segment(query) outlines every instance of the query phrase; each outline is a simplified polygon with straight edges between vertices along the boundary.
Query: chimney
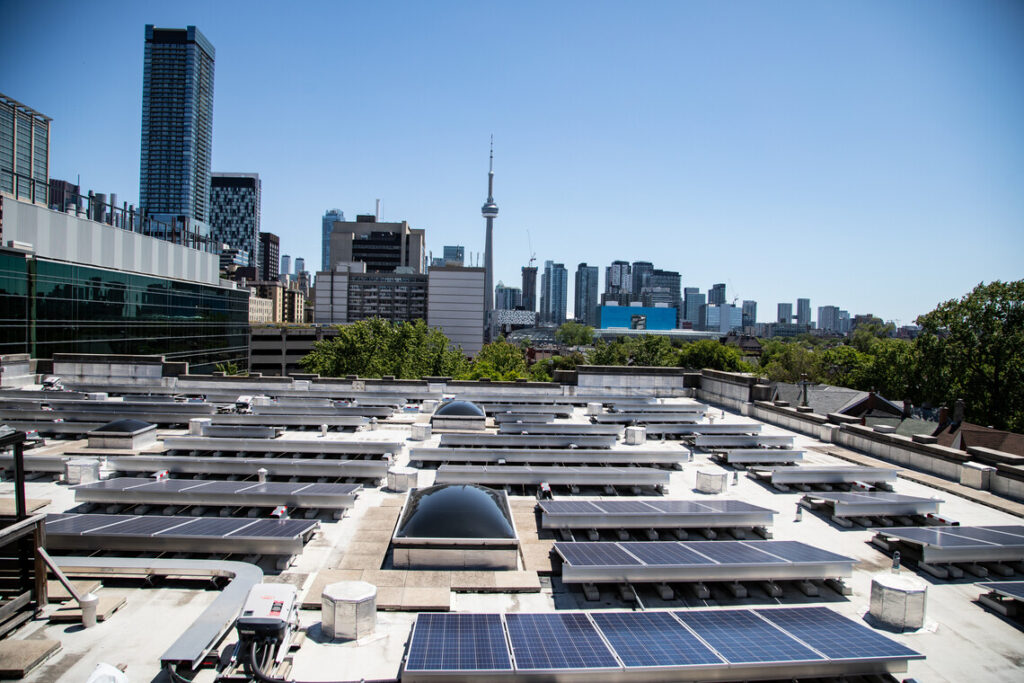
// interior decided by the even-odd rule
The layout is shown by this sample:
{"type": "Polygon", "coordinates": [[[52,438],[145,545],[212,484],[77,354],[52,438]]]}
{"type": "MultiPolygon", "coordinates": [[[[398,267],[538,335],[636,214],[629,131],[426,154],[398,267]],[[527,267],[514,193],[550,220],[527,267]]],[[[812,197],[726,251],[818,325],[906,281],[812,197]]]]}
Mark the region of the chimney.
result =
{"type": "Polygon", "coordinates": [[[906,419],[912,417],[913,413],[913,406],[910,400],[906,399],[903,403],[903,418],[906,419]]]}
{"type": "Polygon", "coordinates": [[[942,406],[939,410],[938,421],[939,425],[942,426],[949,424],[949,411],[946,406],[942,406]]]}
{"type": "Polygon", "coordinates": [[[955,405],[954,410],[953,421],[956,423],[962,423],[964,419],[965,405],[964,401],[961,399],[957,399],[955,405]]]}

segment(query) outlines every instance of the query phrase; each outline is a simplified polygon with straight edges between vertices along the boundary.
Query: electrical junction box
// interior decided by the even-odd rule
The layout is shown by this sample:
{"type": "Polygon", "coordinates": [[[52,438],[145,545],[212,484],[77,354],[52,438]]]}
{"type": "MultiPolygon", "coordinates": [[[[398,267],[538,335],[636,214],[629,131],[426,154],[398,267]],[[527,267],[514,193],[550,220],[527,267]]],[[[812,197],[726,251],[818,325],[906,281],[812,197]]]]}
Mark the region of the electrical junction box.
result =
{"type": "Polygon", "coordinates": [[[289,630],[297,616],[297,588],[288,584],[264,584],[256,584],[250,591],[237,622],[236,627],[240,640],[268,640],[282,642],[286,639],[289,630]]]}

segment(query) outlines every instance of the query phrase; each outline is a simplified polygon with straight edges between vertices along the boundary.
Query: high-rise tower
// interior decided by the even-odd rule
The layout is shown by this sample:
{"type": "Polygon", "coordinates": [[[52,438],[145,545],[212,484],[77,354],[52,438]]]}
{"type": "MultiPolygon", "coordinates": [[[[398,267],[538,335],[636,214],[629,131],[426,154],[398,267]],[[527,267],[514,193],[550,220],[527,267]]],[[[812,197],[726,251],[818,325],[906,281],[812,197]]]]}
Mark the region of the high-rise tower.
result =
{"type": "Polygon", "coordinates": [[[494,324],[493,317],[493,297],[494,293],[493,272],[493,220],[497,217],[499,210],[493,198],[493,137],[492,135],[488,179],[488,194],[486,202],[481,209],[482,215],[486,220],[485,252],[484,313],[485,342],[491,342],[494,324]]]}
{"type": "MultiPolygon", "coordinates": [[[[185,242],[202,243],[209,235],[214,70],[215,50],[195,25],[180,29],[161,29],[148,24],[145,28],[145,56],[143,80],[140,208],[164,221],[182,223],[189,237],[185,242]]],[[[174,235],[159,234],[155,236],[174,240],[174,235]]]]}

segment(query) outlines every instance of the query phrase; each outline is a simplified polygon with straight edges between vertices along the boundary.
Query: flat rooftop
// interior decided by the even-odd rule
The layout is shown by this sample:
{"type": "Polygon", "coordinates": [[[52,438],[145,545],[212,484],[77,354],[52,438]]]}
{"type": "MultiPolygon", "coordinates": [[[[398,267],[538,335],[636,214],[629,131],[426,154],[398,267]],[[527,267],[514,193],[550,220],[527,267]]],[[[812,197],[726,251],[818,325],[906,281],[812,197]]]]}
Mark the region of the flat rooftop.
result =
{"type": "MultiPolygon", "coordinates": [[[[413,625],[420,611],[505,614],[613,610],[670,610],[824,606],[926,656],[909,662],[907,672],[896,677],[930,681],[1004,681],[1019,677],[1024,657],[1023,624],[979,605],[980,582],[1021,579],[1022,564],[1007,565],[1014,575],[939,579],[906,563],[900,571],[927,583],[927,613],[924,628],[913,632],[893,633],[866,619],[873,578],[892,572],[892,557],[871,542],[883,526],[845,526],[799,503],[814,492],[794,486],[784,491],[727,464],[684,439],[668,437],[630,446],[620,439],[608,452],[663,451],[680,455],[676,466],[656,465],[668,475],[668,484],[659,490],[646,487],[555,486],[555,500],[684,501],[738,500],[777,512],[769,531],[771,540],[799,542],[856,560],[851,575],[843,579],[848,594],[822,586],[817,595],[808,595],[792,582],[779,582],[780,594],[755,581],[745,581],[746,597],[738,597],[724,584],[709,583],[705,598],[686,584],[669,582],[670,596],[651,583],[633,583],[638,603],[615,583],[595,584],[596,595],[562,580],[553,544],[570,538],[539,526],[536,486],[513,483],[506,488],[521,544],[518,571],[397,570],[390,566],[389,543],[406,494],[388,491],[385,481],[363,481],[354,504],[340,520],[320,512],[318,533],[284,567],[278,558],[232,556],[226,559],[256,561],[264,571],[264,581],[296,585],[303,607],[299,617],[306,636],[294,654],[290,678],[307,681],[399,678],[413,625]],[[320,589],[329,582],[360,579],[378,586],[376,632],[356,642],[326,639],[320,627],[320,589]],[[722,493],[700,493],[698,479],[721,474],[727,482],[722,493]]],[[[211,583],[171,577],[152,583],[121,577],[107,580],[96,591],[105,605],[124,604],[93,628],[48,620],[60,606],[54,603],[7,638],[18,640],[53,639],[61,642],[61,649],[31,672],[26,681],[86,680],[98,663],[124,664],[130,680],[168,680],[160,668],[160,656],[219,595],[211,583]]],[[[416,486],[434,485],[439,463],[410,460],[410,450],[440,447],[441,435],[435,431],[425,441],[411,438],[429,422],[430,413],[398,410],[392,417],[356,430],[287,430],[277,439],[330,444],[337,442],[395,442],[392,464],[417,469],[416,486]]],[[[966,526],[1024,525],[1024,505],[903,468],[890,489],[906,496],[941,499],[940,515],[966,526]]],[[[792,448],[803,451],[799,466],[897,466],[763,422],[760,435],[792,437],[792,448]]],[[[81,511],[71,488],[50,474],[31,475],[26,494],[42,514],[81,511]]],[[[51,455],[88,454],[87,440],[47,438],[47,445],[31,453],[51,455]]],[[[711,404],[701,423],[753,423],[753,419],[711,404]]],[[[574,541],[620,541],[615,531],[601,530],[594,539],[585,529],[569,531],[574,541]]],[[[158,429],[158,443],[145,449],[146,454],[163,453],[163,438],[187,436],[189,429],[158,429]]],[[[589,408],[576,405],[569,418],[555,419],[554,424],[590,424],[589,408]]],[[[218,516],[217,510],[193,510],[185,506],[169,511],[160,506],[145,513],[218,516]]],[[[233,452],[220,446],[222,457],[255,457],[251,438],[233,452]]],[[[230,652],[236,637],[232,628],[216,651],[230,652]]],[[[208,667],[194,676],[198,683],[216,680],[215,672],[208,667]]],[[[662,404],[693,405],[694,398],[660,398],[662,404]]],[[[0,482],[0,497],[13,497],[12,482],[0,482]]],[[[141,557],[181,557],[181,553],[138,552],[141,557]]],[[[492,417],[484,433],[498,433],[492,417]]],[[[99,507],[89,513],[127,512],[99,507]]],[[[661,531],[658,540],[677,540],[661,531]]],[[[628,541],[643,541],[635,530],[628,541]]],[[[351,457],[374,459],[371,453],[351,457]]],[[[689,540],[707,540],[691,533],[689,540]]]]}

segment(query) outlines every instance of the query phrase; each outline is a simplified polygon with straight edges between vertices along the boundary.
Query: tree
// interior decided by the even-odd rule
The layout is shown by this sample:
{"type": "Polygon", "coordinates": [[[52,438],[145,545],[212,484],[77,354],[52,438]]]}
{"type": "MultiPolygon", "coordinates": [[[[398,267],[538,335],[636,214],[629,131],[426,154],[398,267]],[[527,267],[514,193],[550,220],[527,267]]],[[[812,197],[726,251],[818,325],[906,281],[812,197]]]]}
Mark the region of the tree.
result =
{"type": "Polygon", "coordinates": [[[1024,431],[1024,280],[1005,283],[997,280],[987,285],[982,283],[961,299],[947,301],[916,320],[923,330],[915,342],[919,356],[921,389],[925,399],[935,404],[951,405],[958,397],[964,400],[967,419],[973,422],[1016,431],[1024,431]]]}
{"type": "Polygon", "coordinates": [[[523,349],[502,339],[500,339],[484,346],[474,359],[472,366],[463,372],[459,379],[474,379],[488,378],[501,381],[511,381],[527,376],[527,369],[523,349]]]}
{"type": "Polygon", "coordinates": [[[459,348],[453,349],[447,337],[437,329],[429,328],[421,319],[414,322],[391,322],[376,317],[344,326],[338,326],[338,335],[333,338],[316,342],[312,352],[300,360],[300,365],[304,370],[327,376],[340,376],[355,374],[365,377],[378,377],[391,374],[402,379],[415,379],[433,375],[456,376],[469,365],[459,348]]]}
{"type": "Polygon", "coordinates": [[[743,362],[740,352],[736,347],[724,345],[714,340],[706,339],[685,344],[680,350],[678,360],[678,366],[696,370],[709,369],[734,372],[745,371],[750,368],[743,362]]]}
{"type": "Polygon", "coordinates": [[[819,381],[820,356],[811,348],[797,342],[786,342],[769,338],[762,346],[762,354],[760,358],[760,373],[773,382],[784,382],[793,383],[801,380],[804,374],[810,381],[819,381]]]}
{"type": "Polygon", "coordinates": [[[559,327],[555,334],[556,341],[567,346],[588,346],[592,344],[594,339],[594,328],[574,321],[568,321],[559,327]]]}
{"type": "Polygon", "coordinates": [[[841,345],[821,351],[817,361],[820,375],[819,379],[824,383],[862,390],[873,389],[868,380],[869,371],[872,364],[872,357],[859,351],[851,346],[841,345]]]}
{"type": "Polygon", "coordinates": [[[602,339],[598,339],[587,355],[588,363],[592,365],[615,366],[627,365],[630,357],[630,349],[628,345],[630,340],[624,337],[620,337],[614,341],[609,343],[602,339]]]}

